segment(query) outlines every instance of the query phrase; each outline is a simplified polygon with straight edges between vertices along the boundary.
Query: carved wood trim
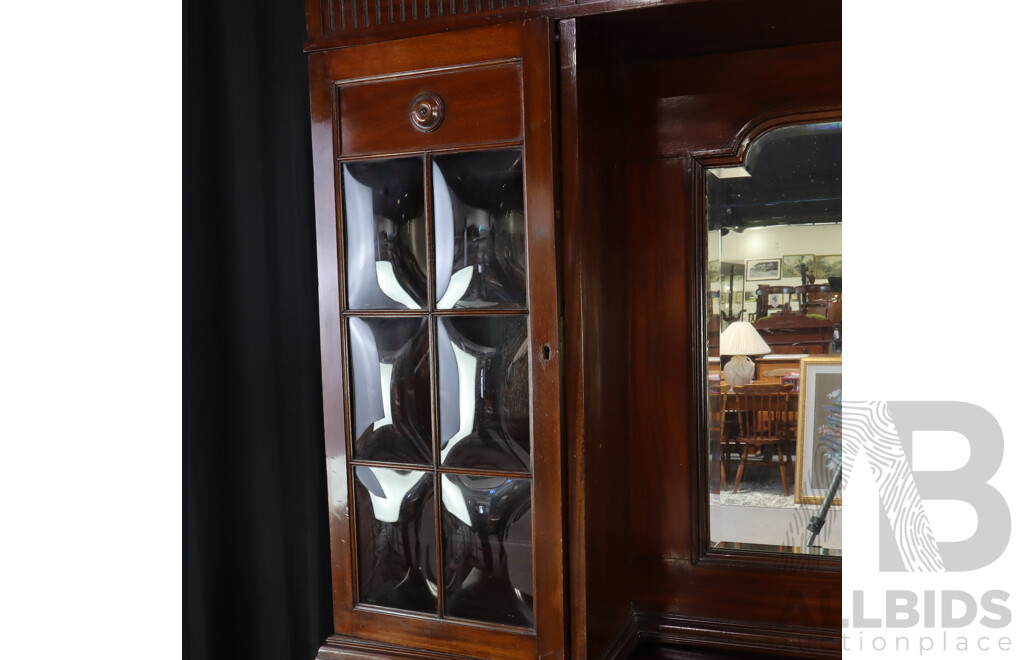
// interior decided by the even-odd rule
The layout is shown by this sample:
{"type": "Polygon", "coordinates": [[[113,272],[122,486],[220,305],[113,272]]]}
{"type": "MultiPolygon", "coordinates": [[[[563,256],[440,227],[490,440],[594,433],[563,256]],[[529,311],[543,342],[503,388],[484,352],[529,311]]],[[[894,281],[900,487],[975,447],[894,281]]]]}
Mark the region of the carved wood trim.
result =
{"type": "Polygon", "coordinates": [[[808,123],[841,120],[842,113],[841,106],[825,106],[818,108],[813,108],[798,112],[789,112],[782,114],[768,114],[755,116],[742,127],[726,147],[719,149],[689,153],[703,168],[743,164],[746,158],[750,145],[771,130],[784,127],[808,123]]]}
{"type": "Polygon", "coordinates": [[[435,30],[470,21],[478,24],[498,17],[516,18],[534,15],[554,4],[554,0],[325,0],[323,9],[324,35],[342,38],[355,34],[384,34],[409,25],[428,24],[435,30]]]}

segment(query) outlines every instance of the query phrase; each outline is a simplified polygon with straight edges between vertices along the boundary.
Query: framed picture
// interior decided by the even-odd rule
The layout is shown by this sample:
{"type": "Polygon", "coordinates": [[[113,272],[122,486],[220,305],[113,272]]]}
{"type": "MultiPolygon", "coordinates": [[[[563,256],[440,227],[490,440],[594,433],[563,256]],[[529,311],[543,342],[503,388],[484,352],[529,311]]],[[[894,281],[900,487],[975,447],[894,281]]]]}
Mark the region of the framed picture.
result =
{"type": "Polygon", "coordinates": [[[786,255],[782,257],[782,278],[801,278],[801,273],[800,265],[805,265],[809,273],[815,273],[815,255],[811,254],[805,255],[786,255]]]}
{"type": "MultiPolygon", "coordinates": [[[[798,405],[795,492],[795,502],[799,504],[819,504],[823,502],[837,468],[842,460],[842,359],[839,355],[804,357],[800,362],[800,381],[798,405]]],[[[832,505],[842,506],[841,491],[837,491],[832,505]]]]}
{"type": "Polygon", "coordinates": [[[720,260],[715,260],[713,261],[709,261],[708,266],[708,277],[709,283],[716,283],[720,280],[721,274],[720,260]]]}
{"type": "Polygon", "coordinates": [[[774,258],[770,259],[755,259],[746,261],[746,281],[777,280],[781,278],[781,258],[774,258]]]}
{"type": "Polygon", "coordinates": [[[820,281],[830,277],[842,277],[842,255],[827,255],[825,256],[816,256],[814,271],[816,279],[820,281]]]}

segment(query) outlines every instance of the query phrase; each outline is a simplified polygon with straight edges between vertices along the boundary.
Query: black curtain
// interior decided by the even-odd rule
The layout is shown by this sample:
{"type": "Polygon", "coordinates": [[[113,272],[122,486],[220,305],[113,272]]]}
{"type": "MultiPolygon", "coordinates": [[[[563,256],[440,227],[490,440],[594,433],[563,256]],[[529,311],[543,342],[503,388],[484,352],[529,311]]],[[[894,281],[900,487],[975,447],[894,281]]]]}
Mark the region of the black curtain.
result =
{"type": "Polygon", "coordinates": [[[310,659],[331,630],[330,574],[323,439],[307,68],[302,46],[305,35],[304,4],[298,0],[185,0],[184,11],[183,421],[184,425],[184,656],[190,660],[259,659],[310,659]]]}

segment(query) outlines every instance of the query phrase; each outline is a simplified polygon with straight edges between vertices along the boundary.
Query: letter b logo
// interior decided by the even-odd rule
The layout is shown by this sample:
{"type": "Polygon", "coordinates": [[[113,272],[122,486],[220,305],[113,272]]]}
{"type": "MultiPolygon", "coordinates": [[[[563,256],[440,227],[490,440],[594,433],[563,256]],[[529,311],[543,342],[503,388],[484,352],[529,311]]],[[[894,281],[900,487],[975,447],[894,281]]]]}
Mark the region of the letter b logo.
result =
{"type": "Polygon", "coordinates": [[[1001,556],[1009,543],[1011,524],[1010,510],[1003,496],[987,482],[995,474],[1002,460],[1004,444],[1002,431],[996,419],[980,406],[961,402],[880,402],[855,403],[844,402],[844,473],[849,474],[859,451],[865,451],[880,492],[880,570],[885,571],[970,571],[989,565],[1001,556]],[[958,433],[967,440],[970,450],[968,462],[959,469],[950,471],[912,471],[912,436],[915,431],[945,431],[958,433]],[[922,503],[931,500],[951,500],[967,503],[976,511],[978,528],[970,538],[955,542],[940,542],[935,539],[922,503]]]}

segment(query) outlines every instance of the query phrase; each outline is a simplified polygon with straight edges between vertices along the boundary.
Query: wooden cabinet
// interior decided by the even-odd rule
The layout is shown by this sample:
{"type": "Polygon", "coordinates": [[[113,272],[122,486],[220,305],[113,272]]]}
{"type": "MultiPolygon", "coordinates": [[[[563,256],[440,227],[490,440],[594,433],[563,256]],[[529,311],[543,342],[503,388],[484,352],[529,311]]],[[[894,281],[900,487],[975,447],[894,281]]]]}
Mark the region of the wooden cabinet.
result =
{"type": "Polygon", "coordinates": [[[703,245],[707,232],[695,200],[705,164],[731,161],[756,131],[799,113],[837,114],[840,106],[840,3],[799,0],[668,2],[654,9],[628,1],[307,1],[324,403],[335,629],[319,658],[627,658],[641,642],[809,657],[839,657],[840,562],[711,550],[708,541],[706,417],[707,356],[703,245]]]}
{"type": "Polygon", "coordinates": [[[394,647],[482,658],[528,658],[560,654],[564,643],[563,473],[558,288],[549,285],[556,277],[550,22],[537,20],[316,53],[311,56],[311,96],[316,157],[322,358],[336,631],[320,657],[343,657],[394,647]]]}

